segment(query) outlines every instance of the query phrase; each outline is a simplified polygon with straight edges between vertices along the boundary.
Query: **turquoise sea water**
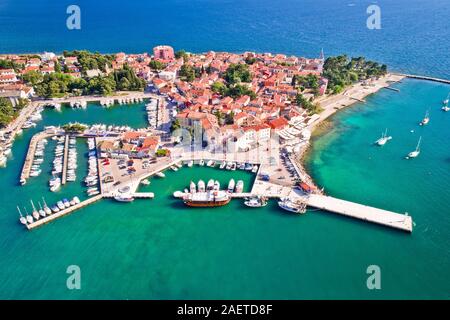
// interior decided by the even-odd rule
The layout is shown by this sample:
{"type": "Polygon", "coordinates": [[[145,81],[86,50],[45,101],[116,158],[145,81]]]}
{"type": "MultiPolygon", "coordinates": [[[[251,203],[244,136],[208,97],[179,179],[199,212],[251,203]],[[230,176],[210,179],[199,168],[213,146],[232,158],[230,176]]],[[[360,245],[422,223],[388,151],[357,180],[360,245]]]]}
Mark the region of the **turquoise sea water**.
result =
{"type": "MultiPolygon", "coordinates": [[[[230,178],[243,179],[247,188],[252,184],[253,175],[245,172],[229,172],[204,167],[184,168],[176,172],[168,171],[165,179],[153,178],[150,186],[141,189],[157,194],[154,200],[138,200],[128,205],[104,200],[30,232],[19,225],[15,205],[22,204],[31,207],[27,202],[32,197],[36,202],[43,195],[50,204],[63,197],[83,194],[82,187],[78,182],[71,183],[55,195],[47,191],[48,174],[30,180],[25,187],[18,186],[17,182],[26,146],[34,130],[26,132],[14,145],[14,157],[0,173],[2,184],[0,219],[0,297],[10,299],[32,298],[87,299],[207,299],[218,298],[231,299],[398,298],[449,298],[448,270],[450,265],[449,246],[449,181],[448,114],[441,112],[438,105],[450,87],[420,81],[406,81],[396,85],[402,92],[382,91],[367,99],[367,103],[346,109],[333,118],[335,129],[316,139],[308,165],[314,177],[332,195],[400,212],[409,211],[417,225],[413,233],[408,234],[311,209],[304,217],[281,212],[273,201],[264,209],[248,209],[237,199],[227,206],[213,209],[187,209],[177,200],[172,198],[172,193],[188,186],[190,180],[216,178],[225,186],[230,178]],[[382,274],[382,291],[369,291],[366,286],[366,267],[379,264],[382,274]],[[69,291],[66,287],[66,268],[70,265],[80,265],[82,290],[69,291]],[[419,158],[409,161],[402,158],[414,148],[419,135],[423,135],[423,148],[419,158]],[[386,127],[394,138],[382,149],[371,145],[386,127]],[[428,107],[432,108],[430,126],[421,129],[417,124],[428,107]]],[[[91,104],[87,111],[66,109],[61,114],[51,110],[46,111],[41,125],[62,123],[65,116],[94,123],[100,121],[118,124],[125,111],[130,122],[137,126],[145,126],[143,105],[115,107],[107,110],[91,104]]],[[[79,141],[79,182],[87,170],[83,160],[86,150],[85,141],[79,141]]],[[[50,170],[53,141],[47,145],[48,158],[45,166],[50,170]]]]}
{"type": "MultiPolygon", "coordinates": [[[[224,208],[187,210],[171,197],[173,191],[187,187],[190,180],[217,178],[224,184],[232,177],[244,180],[249,187],[253,177],[243,172],[227,172],[199,167],[167,173],[166,179],[154,179],[146,189],[156,193],[156,198],[121,205],[106,199],[29,233],[18,224],[17,203],[31,207],[27,201],[45,196],[48,203],[84,193],[80,182],[70,183],[55,195],[47,191],[48,174],[32,180],[23,188],[17,184],[27,146],[32,135],[46,125],[77,121],[142,127],[147,124],[143,104],[105,109],[92,104],[87,111],[66,109],[61,113],[46,111],[38,128],[26,131],[14,144],[13,156],[6,169],[0,169],[0,298],[13,299],[29,298],[90,299],[130,298],[169,299],[223,298],[227,299],[402,298],[450,298],[449,271],[450,177],[449,114],[439,111],[440,103],[450,90],[449,86],[419,81],[405,81],[397,86],[401,93],[385,90],[333,117],[334,129],[316,139],[307,164],[314,178],[330,195],[412,215],[417,226],[411,235],[319,211],[310,211],[305,216],[296,216],[280,211],[272,201],[266,209],[250,210],[235,200],[224,208]],[[66,267],[79,264],[82,274],[82,290],[72,292],[66,288],[66,267]],[[369,291],[366,286],[366,267],[373,264],[380,265],[382,291],[369,291]],[[387,126],[394,139],[381,149],[371,145],[387,126]],[[421,155],[416,160],[406,161],[403,156],[414,149],[420,134],[423,138],[421,155]],[[431,123],[424,129],[416,125],[430,107],[431,123]]],[[[162,42],[196,52],[211,50],[277,52],[313,56],[323,48],[326,54],[363,55],[387,63],[396,70],[450,78],[449,6],[447,0],[415,0],[377,1],[382,10],[382,31],[370,31],[365,27],[366,9],[371,1],[338,1],[314,0],[297,1],[229,0],[106,1],[77,1],[82,10],[82,31],[68,31],[65,27],[65,8],[74,1],[0,1],[0,53],[50,51],[85,48],[105,52],[143,52],[162,42]]],[[[86,174],[85,141],[78,141],[79,156],[78,181],[86,174]]],[[[43,167],[50,172],[54,142],[47,145],[49,154],[43,167]]]]}

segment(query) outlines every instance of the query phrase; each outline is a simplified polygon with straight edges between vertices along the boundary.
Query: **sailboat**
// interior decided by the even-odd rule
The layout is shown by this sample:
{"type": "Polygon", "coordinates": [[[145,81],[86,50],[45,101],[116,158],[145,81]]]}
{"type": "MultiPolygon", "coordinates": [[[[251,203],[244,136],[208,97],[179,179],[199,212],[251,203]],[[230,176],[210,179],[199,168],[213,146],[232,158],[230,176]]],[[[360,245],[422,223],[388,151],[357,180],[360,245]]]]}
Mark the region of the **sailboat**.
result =
{"type": "Polygon", "coordinates": [[[27,223],[27,219],[24,217],[23,216],[21,212],[19,207],[17,205],[18,212],[19,210],[20,220],[19,218],[20,223],[26,225],[27,223]]]}
{"type": "Polygon", "coordinates": [[[382,136],[375,142],[378,146],[382,146],[386,144],[386,142],[392,139],[392,137],[391,136],[387,136],[387,128],[383,134],[382,132],[382,136]]]}
{"type": "Polygon", "coordinates": [[[38,203],[40,210],[39,208],[39,212],[40,216],[44,218],[46,215],[46,213],[43,209],[39,201],[38,203]]]}
{"type": "Polygon", "coordinates": [[[39,213],[36,209],[32,200],[30,200],[33,210],[32,215],[35,220],[38,220],[39,218],[39,213]]]}
{"type": "Polygon", "coordinates": [[[42,198],[44,206],[43,208],[45,212],[47,215],[51,215],[52,213],[52,211],[48,206],[44,198],[42,198]]]}
{"type": "Polygon", "coordinates": [[[416,158],[420,153],[420,149],[421,137],[420,137],[417,145],[415,150],[411,152],[410,152],[406,158],[407,159],[416,158]]]}
{"type": "Polygon", "coordinates": [[[427,111],[424,118],[423,119],[420,123],[421,126],[427,125],[428,124],[430,120],[429,116],[429,112],[427,109],[427,111]]]}
{"type": "Polygon", "coordinates": [[[443,105],[442,110],[446,112],[450,111],[450,107],[447,105],[449,104],[450,92],[447,97],[443,102],[443,105]]]}
{"type": "Polygon", "coordinates": [[[28,214],[27,210],[28,209],[24,208],[26,213],[26,219],[28,223],[33,223],[33,221],[34,221],[32,216],[28,214]]]}

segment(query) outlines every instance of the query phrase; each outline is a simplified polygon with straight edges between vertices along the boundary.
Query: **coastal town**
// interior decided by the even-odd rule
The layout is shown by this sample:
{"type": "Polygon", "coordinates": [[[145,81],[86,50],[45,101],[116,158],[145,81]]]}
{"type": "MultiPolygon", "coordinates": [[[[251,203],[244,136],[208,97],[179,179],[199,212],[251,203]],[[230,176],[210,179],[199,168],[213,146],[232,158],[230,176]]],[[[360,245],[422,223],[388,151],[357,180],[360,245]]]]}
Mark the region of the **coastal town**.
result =
{"type": "Polygon", "coordinates": [[[0,97],[2,106],[6,111],[0,134],[0,165],[6,165],[15,137],[42,120],[41,112],[46,108],[61,109],[62,104],[72,108],[87,108],[88,103],[97,103],[106,108],[118,104],[141,103],[145,101],[148,123],[146,128],[134,128],[101,124],[89,125],[68,121],[64,126],[46,127],[32,138],[19,180],[22,185],[41,173],[42,153],[48,138],[58,141],[57,159],[50,183],[50,190],[56,192],[67,182],[76,179],[76,150],[71,146],[74,139],[86,139],[89,145],[89,175],[86,179],[88,199],[82,202],[76,197],[39,209],[33,208],[33,217],[21,217],[21,221],[30,230],[102,198],[112,198],[122,202],[130,202],[137,198],[153,198],[155,194],[138,192],[139,186],[148,183],[148,179],[154,176],[164,177],[164,170],[178,170],[184,166],[203,165],[225,170],[246,170],[255,174],[254,184],[248,193],[230,183],[224,192],[214,180],[206,186],[200,182],[173,194],[189,206],[211,207],[225,205],[233,198],[245,198],[248,206],[264,206],[269,198],[276,198],[280,207],[291,212],[304,213],[308,206],[410,232],[413,224],[410,216],[378,209],[326,196],[321,188],[316,186],[302,165],[302,157],[307,149],[314,130],[324,120],[339,110],[356,102],[364,102],[364,97],[403,79],[403,75],[389,74],[386,67],[360,58],[350,59],[343,57],[325,59],[323,51],[315,59],[277,54],[247,52],[243,53],[209,52],[202,54],[191,54],[182,50],[177,52],[170,46],[156,46],[152,53],[101,55],[80,51],[66,52],[62,55],[47,53],[36,55],[0,55],[0,97]]]}

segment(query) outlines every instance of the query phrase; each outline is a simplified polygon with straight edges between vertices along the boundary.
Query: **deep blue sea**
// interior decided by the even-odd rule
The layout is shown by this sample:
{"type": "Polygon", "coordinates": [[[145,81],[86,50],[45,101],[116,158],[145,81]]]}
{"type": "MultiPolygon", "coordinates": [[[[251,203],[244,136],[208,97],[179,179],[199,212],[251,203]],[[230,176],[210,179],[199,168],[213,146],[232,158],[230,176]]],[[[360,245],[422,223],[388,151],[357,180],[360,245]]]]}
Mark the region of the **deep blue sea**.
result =
{"type": "MultiPolygon", "coordinates": [[[[236,199],[223,208],[188,210],[172,197],[172,192],[186,187],[190,180],[216,178],[224,185],[230,178],[243,179],[248,189],[254,178],[247,173],[195,167],[167,173],[166,179],[151,178],[151,185],[142,189],[155,193],[155,198],[122,205],[106,199],[28,233],[19,223],[16,205],[31,208],[29,200],[39,201],[42,195],[51,203],[65,197],[85,194],[81,180],[87,170],[85,141],[78,141],[78,180],[56,193],[48,192],[48,182],[55,143],[49,142],[43,174],[21,187],[17,182],[31,135],[46,126],[78,121],[142,127],[146,125],[144,105],[118,106],[108,109],[92,104],[85,110],[45,111],[38,127],[24,132],[16,141],[7,167],[0,170],[0,299],[232,299],[411,299],[449,298],[450,240],[450,141],[450,113],[440,111],[441,102],[450,91],[450,86],[426,81],[405,80],[394,86],[401,91],[382,90],[331,118],[331,129],[315,138],[306,165],[317,183],[333,196],[411,215],[416,223],[413,233],[408,234],[313,209],[301,216],[288,214],[272,202],[266,208],[251,210],[236,199]],[[66,269],[70,264],[81,267],[81,290],[68,290],[66,269]],[[368,290],[366,268],[375,264],[381,267],[381,290],[368,290]],[[381,149],[372,144],[386,127],[394,138],[381,149]],[[407,161],[403,157],[414,148],[420,135],[423,139],[421,153],[417,159],[407,161]],[[419,127],[418,123],[429,108],[431,120],[427,127],[419,127]]],[[[366,23],[368,1],[348,0],[271,1],[265,0],[244,0],[84,1],[0,0],[0,53],[62,51],[66,49],[88,49],[103,52],[146,52],[159,43],[194,52],[211,50],[277,52],[315,57],[323,47],[326,55],[345,53],[355,56],[363,55],[387,64],[394,70],[450,78],[450,5],[448,0],[406,0],[376,1],[381,8],[382,30],[367,30],[366,23]],[[71,31],[65,28],[68,4],[79,4],[82,14],[81,31],[71,31]]]]}
{"type": "Polygon", "coordinates": [[[154,45],[169,44],[176,48],[194,52],[202,52],[210,50],[240,52],[246,51],[275,52],[308,56],[318,56],[322,47],[327,55],[345,54],[357,56],[363,55],[387,64],[394,70],[450,78],[450,4],[448,0],[381,0],[377,1],[357,0],[158,0],[135,0],[131,1],[111,0],[34,0],[0,0],[0,53],[53,51],[60,52],[66,49],[88,49],[103,52],[149,52],[154,45]],[[375,2],[381,8],[381,30],[370,30],[366,27],[367,7],[375,2]],[[70,30],[66,28],[67,6],[77,4],[81,10],[81,30],[70,30]]]}

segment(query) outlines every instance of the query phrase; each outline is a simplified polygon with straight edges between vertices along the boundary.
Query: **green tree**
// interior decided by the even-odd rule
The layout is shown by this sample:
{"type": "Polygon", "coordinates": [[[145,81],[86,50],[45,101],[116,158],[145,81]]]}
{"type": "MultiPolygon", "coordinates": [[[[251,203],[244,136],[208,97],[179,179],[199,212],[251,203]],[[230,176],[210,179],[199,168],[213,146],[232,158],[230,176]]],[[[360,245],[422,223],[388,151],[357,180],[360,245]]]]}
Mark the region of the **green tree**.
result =
{"type": "Polygon", "coordinates": [[[164,69],[165,67],[164,63],[161,62],[157,60],[153,60],[149,63],[149,67],[153,70],[159,71],[164,69]]]}
{"type": "Polygon", "coordinates": [[[43,81],[43,77],[44,78],[41,72],[37,71],[32,71],[25,73],[22,77],[23,81],[32,85],[33,86],[43,81]]]}
{"type": "Polygon", "coordinates": [[[252,78],[247,64],[231,64],[228,68],[225,73],[224,78],[229,84],[234,84],[242,82],[251,82],[252,78]]]}
{"type": "Polygon", "coordinates": [[[179,76],[183,78],[185,81],[192,82],[196,77],[196,73],[195,69],[192,66],[185,64],[180,68],[179,75],[179,76]]]}

